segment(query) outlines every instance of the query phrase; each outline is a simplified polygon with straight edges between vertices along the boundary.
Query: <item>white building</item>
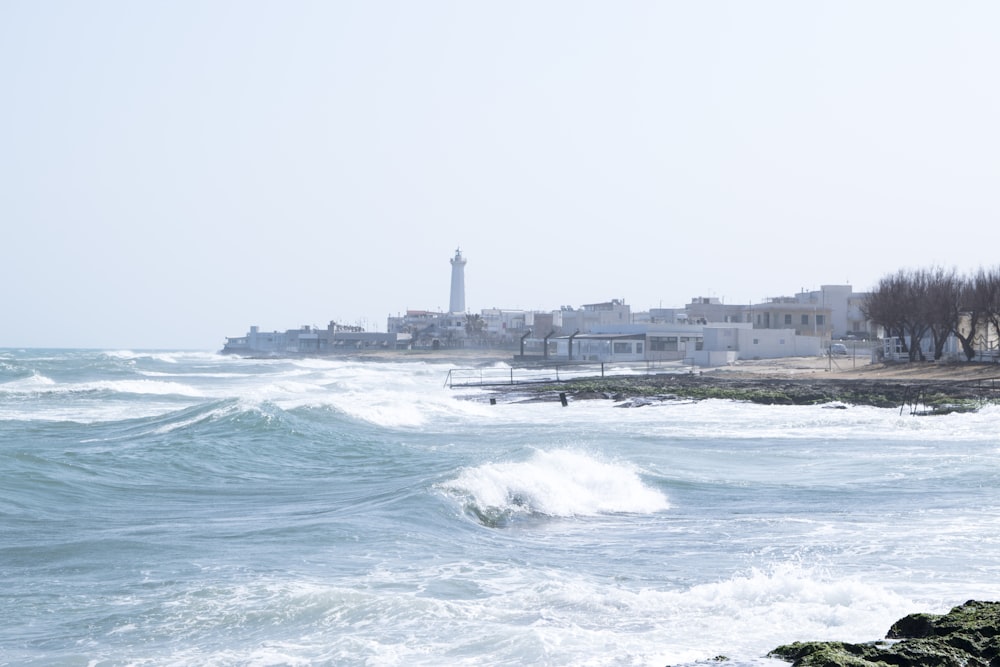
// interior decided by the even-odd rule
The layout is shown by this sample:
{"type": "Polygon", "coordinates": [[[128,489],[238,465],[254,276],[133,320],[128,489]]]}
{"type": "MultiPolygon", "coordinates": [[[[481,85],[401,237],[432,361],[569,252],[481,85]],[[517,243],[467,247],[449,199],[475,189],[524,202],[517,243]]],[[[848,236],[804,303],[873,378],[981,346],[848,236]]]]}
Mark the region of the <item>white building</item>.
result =
{"type": "Polygon", "coordinates": [[[676,361],[690,359],[702,344],[703,327],[699,325],[673,324],[654,324],[632,323],[632,324],[596,326],[586,333],[577,332],[567,334],[565,325],[561,334],[536,331],[526,345],[527,354],[562,361],[611,362],[676,361]]]}
{"type": "Polygon", "coordinates": [[[612,301],[582,305],[578,310],[568,306],[561,307],[560,311],[562,319],[562,331],[567,332],[577,331],[581,333],[593,332],[597,327],[620,326],[631,324],[631,308],[621,299],[612,299],[612,301]]]}
{"type": "Polygon", "coordinates": [[[795,329],[753,329],[750,323],[735,323],[727,325],[644,324],[598,327],[592,332],[541,336],[532,336],[526,354],[564,362],[636,362],[683,361],[702,366],[714,366],[730,364],[740,359],[764,359],[799,356],[819,356],[823,349],[823,337],[796,334],[795,329]]]}
{"type": "Polygon", "coordinates": [[[822,351],[823,338],[816,336],[800,335],[793,329],[757,329],[742,325],[731,326],[708,326],[704,327],[702,348],[692,355],[693,363],[702,366],[716,366],[729,364],[741,359],[768,359],[801,356],[819,356],[822,351]]]}
{"type": "Polygon", "coordinates": [[[818,291],[802,291],[794,297],[798,303],[829,310],[829,319],[827,327],[831,334],[832,338],[838,339],[851,335],[870,335],[871,327],[861,312],[861,308],[869,293],[854,292],[851,285],[822,285],[818,291]]]}
{"type": "Polygon", "coordinates": [[[575,334],[560,336],[552,339],[552,355],[563,360],[591,362],[625,362],[646,361],[646,336],[642,333],[611,333],[605,334],[590,333],[586,334],[575,334]]]}

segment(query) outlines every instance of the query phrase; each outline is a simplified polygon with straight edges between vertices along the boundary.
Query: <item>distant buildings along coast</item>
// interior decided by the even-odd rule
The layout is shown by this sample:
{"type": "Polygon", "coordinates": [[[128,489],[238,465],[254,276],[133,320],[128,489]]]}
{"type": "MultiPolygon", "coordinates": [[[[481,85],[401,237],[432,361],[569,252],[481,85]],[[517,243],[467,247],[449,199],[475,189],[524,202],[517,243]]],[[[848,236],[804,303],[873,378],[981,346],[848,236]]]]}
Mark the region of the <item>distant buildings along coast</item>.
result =
{"type": "Polygon", "coordinates": [[[801,291],[794,296],[773,298],[757,304],[726,304],[714,297],[697,297],[685,306],[634,312],[622,298],[547,311],[489,308],[472,314],[465,309],[465,258],[458,248],[451,260],[449,311],[408,310],[402,315],[388,317],[386,332],[372,332],[331,321],[326,328],[308,326],[282,331],[261,332],[255,325],[243,336],[227,338],[222,352],[248,356],[332,355],[378,350],[427,350],[460,349],[510,350],[513,357],[590,362],[687,360],[706,366],[730,363],[741,358],[771,358],[822,354],[834,339],[869,339],[874,331],[861,312],[867,294],[854,292],[850,285],[823,285],[818,291],[801,291]]]}

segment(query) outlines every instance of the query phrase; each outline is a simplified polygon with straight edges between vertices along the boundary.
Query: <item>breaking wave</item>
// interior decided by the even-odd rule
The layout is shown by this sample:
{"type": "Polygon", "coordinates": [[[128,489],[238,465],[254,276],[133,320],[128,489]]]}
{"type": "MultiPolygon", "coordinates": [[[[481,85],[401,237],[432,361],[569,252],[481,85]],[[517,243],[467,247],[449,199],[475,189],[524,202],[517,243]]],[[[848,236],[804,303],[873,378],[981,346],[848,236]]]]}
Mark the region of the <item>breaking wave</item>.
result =
{"type": "Polygon", "coordinates": [[[518,515],[539,515],[555,517],[589,516],[617,513],[650,513],[669,509],[669,502],[663,494],[645,484],[634,466],[626,463],[606,462],[579,451],[561,449],[553,451],[537,450],[527,461],[517,462],[491,463],[463,470],[456,479],[441,485],[443,489],[464,502],[465,509],[486,525],[501,525],[518,515]]]}

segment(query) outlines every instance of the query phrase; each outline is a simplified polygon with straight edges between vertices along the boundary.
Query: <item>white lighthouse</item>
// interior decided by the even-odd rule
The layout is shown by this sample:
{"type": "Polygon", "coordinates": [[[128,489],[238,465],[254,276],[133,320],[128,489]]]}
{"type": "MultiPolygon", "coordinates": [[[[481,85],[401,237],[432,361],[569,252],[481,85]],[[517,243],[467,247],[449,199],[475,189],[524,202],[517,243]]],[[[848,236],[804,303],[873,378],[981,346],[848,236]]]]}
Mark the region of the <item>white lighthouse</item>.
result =
{"type": "Polygon", "coordinates": [[[464,268],[467,260],[462,257],[460,249],[456,249],[455,256],[450,260],[452,268],[451,281],[450,304],[449,313],[465,313],[464,268]]]}

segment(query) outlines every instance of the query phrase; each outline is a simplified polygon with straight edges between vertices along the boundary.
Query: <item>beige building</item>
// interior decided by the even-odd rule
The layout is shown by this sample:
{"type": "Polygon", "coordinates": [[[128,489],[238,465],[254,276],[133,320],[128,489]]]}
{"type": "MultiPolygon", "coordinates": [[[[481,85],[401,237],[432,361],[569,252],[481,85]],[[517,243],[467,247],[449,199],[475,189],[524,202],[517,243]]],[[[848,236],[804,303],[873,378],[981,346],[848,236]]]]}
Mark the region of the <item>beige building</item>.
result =
{"type": "Polygon", "coordinates": [[[776,329],[793,330],[796,335],[828,338],[832,335],[831,316],[833,311],[830,307],[818,304],[804,303],[793,297],[780,297],[750,307],[753,327],[757,329],[776,329]]]}
{"type": "Polygon", "coordinates": [[[687,322],[694,324],[725,323],[750,323],[750,306],[739,304],[740,305],[725,304],[715,297],[694,297],[685,309],[687,322]]]}

